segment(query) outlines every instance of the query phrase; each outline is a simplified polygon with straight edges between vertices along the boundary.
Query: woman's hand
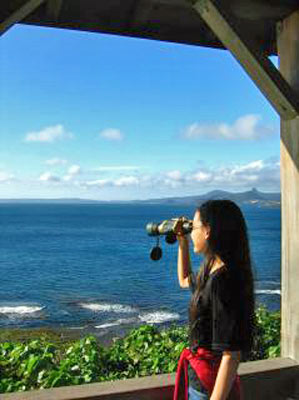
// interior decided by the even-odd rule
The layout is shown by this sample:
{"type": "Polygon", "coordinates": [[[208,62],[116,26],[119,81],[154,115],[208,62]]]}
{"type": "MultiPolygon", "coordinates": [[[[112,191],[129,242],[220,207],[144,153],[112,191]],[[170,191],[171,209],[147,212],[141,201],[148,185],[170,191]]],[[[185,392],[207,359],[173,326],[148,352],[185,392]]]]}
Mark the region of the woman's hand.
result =
{"type": "Polygon", "coordinates": [[[181,288],[189,288],[189,276],[191,272],[191,264],[189,252],[189,235],[184,234],[182,229],[182,225],[183,221],[179,219],[177,223],[173,229],[175,233],[178,240],[178,259],[177,263],[178,277],[179,284],[181,288]]]}
{"type": "Polygon", "coordinates": [[[179,218],[174,227],[173,230],[176,235],[177,239],[179,243],[180,244],[187,243],[189,240],[189,235],[184,233],[183,230],[183,225],[184,221],[180,218],[179,218]]]}

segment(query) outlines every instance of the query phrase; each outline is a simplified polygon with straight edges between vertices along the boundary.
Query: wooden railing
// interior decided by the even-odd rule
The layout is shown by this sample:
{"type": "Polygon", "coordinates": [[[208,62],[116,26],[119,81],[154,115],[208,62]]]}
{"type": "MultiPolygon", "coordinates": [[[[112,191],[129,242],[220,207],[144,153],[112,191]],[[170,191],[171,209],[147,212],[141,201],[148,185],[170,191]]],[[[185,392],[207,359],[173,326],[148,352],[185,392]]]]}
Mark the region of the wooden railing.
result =
{"type": "MultiPolygon", "coordinates": [[[[111,382],[97,383],[40,390],[0,395],[0,400],[172,400],[175,376],[175,374],[164,374],[160,375],[111,382]]],[[[296,383],[299,390],[299,365],[293,360],[286,358],[279,358],[266,360],[241,363],[239,370],[243,388],[245,400],[284,400],[299,399],[296,395],[296,383]]]]}

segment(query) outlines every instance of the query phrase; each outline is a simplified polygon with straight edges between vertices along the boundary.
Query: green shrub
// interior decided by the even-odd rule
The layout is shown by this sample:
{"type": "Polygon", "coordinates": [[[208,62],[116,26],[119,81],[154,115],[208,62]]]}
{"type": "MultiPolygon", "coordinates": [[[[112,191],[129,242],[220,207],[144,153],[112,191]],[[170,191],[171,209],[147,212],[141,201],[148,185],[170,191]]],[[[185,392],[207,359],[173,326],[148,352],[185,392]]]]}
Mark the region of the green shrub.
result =
{"type": "Polygon", "coordinates": [[[112,345],[107,353],[108,364],[111,378],[117,379],[141,376],[163,373],[172,372],[176,370],[178,359],[183,348],[187,346],[188,341],[186,328],[173,326],[171,329],[159,331],[155,326],[146,325],[132,330],[124,339],[119,339],[112,345]]]}
{"type": "MultiPolygon", "coordinates": [[[[60,345],[51,343],[45,338],[31,340],[23,343],[17,342],[8,342],[0,343],[0,393],[79,384],[129,378],[164,373],[171,373],[176,371],[178,359],[183,348],[188,346],[188,328],[174,325],[167,329],[159,330],[156,326],[144,325],[131,331],[126,337],[116,340],[109,348],[102,348],[94,337],[88,336],[83,339],[60,345]]],[[[264,307],[259,307],[256,312],[257,328],[254,341],[254,346],[249,359],[254,360],[280,356],[280,312],[271,313],[264,307]]]]}
{"type": "Polygon", "coordinates": [[[265,306],[259,306],[256,311],[256,330],[254,338],[254,343],[250,358],[250,360],[256,360],[263,359],[272,358],[280,356],[280,347],[281,325],[281,317],[280,312],[271,312],[267,310],[265,306]]]}

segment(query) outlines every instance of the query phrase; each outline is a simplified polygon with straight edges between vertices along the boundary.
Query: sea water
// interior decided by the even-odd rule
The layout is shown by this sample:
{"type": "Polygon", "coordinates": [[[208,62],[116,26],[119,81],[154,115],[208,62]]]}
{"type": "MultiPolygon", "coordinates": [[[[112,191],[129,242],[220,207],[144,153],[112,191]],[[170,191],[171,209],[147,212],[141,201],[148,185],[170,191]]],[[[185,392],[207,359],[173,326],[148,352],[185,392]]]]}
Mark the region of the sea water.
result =
{"type": "MultiPolygon", "coordinates": [[[[161,237],[160,244],[164,254],[160,261],[152,261],[149,256],[150,250],[156,243],[156,239],[149,237],[145,230],[145,224],[184,215],[192,219],[195,207],[187,206],[138,204],[25,204],[1,203],[0,208],[0,241],[1,245],[0,262],[1,268],[0,291],[0,327],[64,327],[94,332],[100,336],[143,324],[169,325],[174,322],[181,324],[187,322],[187,310],[191,291],[178,288],[176,261],[177,245],[168,245],[161,237]]],[[[280,209],[248,207],[243,207],[248,227],[255,278],[256,300],[272,310],[280,310],[280,251],[280,209]]],[[[198,270],[200,259],[192,253],[193,270],[198,270]]]]}

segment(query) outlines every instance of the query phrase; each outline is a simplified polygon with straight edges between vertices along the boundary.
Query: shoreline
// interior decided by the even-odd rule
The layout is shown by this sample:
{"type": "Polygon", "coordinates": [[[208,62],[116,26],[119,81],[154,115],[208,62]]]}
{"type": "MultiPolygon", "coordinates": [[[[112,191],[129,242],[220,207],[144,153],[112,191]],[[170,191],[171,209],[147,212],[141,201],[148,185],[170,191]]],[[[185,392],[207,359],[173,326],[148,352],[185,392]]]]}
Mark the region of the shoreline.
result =
{"type": "MultiPolygon", "coordinates": [[[[67,327],[55,326],[48,327],[24,328],[18,327],[12,328],[0,327],[0,343],[7,342],[22,342],[30,340],[39,339],[43,337],[48,341],[61,344],[79,340],[89,335],[94,336],[102,347],[108,348],[117,339],[121,339],[123,338],[134,329],[146,324],[141,324],[139,325],[131,325],[114,327],[113,332],[107,330],[103,331],[90,327],[76,329],[67,327]]],[[[185,324],[175,323],[168,323],[170,322],[156,325],[159,330],[166,329],[173,325],[181,326],[185,324]]]]}
{"type": "Polygon", "coordinates": [[[94,330],[84,329],[73,329],[65,327],[45,327],[41,328],[39,327],[37,328],[0,328],[0,343],[7,342],[24,342],[30,340],[39,339],[43,336],[47,341],[61,344],[66,343],[82,339],[84,337],[91,335],[95,337],[100,345],[104,347],[109,347],[113,343],[114,339],[122,337],[118,336],[111,335],[111,332],[109,333],[98,335],[94,330]]]}
{"type": "MultiPolygon", "coordinates": [[[[155,325],[160,331],[175,326],[180,327],[188,325],[188,321],[183,321],[174,320],[156,324],[148,323],[132,323],[108,326],[102,329],[99,329],[92,325],[79,326],[55,325],[33,326],[29,327],[21,326],[0,326],[0,343],[7,342],[23,342],[36,339],[45,338],[46,341],[62,344],[79,340],[87,336],[94,336],[99,344],[101,346],[106,348],[112,345],[117,339],[121,339],[128,335],[133,329],[137,329],[143,325],[155,325]]],[[[280,313],[281,309],[271,309],[261,302],[260,304],[257,304],[257,308],[262,307],[271,313],[280,313]]]]}

